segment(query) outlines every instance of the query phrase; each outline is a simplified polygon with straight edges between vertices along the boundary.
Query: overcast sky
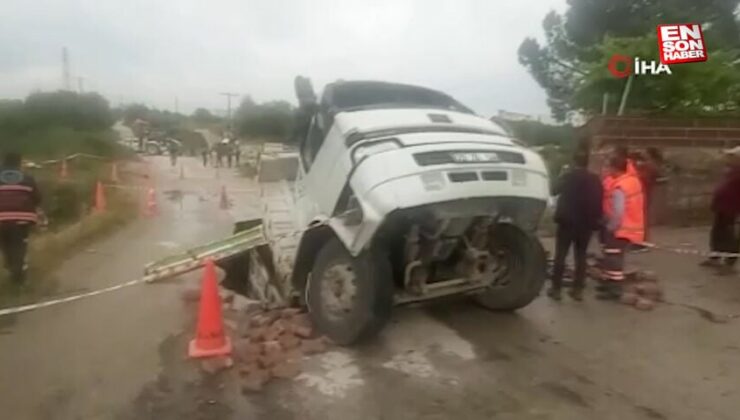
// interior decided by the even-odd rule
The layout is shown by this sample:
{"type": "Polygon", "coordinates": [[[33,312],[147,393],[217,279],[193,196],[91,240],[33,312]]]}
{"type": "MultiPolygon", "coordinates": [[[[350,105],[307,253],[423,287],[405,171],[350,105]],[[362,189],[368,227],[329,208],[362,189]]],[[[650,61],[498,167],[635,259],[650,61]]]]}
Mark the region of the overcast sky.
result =
{"type": "Polygon", "coordinates": [[[68,47],[74,86],[78,75],[84,77],[85,88],[100,91],[113,102],[141,102],[164,109],[174,109],[175,97],[179,98],[180,111],[190,112],[197,107],[225,109],[225,100],[218,92],[248,94],[257,100],[285,99],[295,103],[292,80],[297,73],[311,77],[317,88],[337,79],[372,79],[413,83],[445,91],[485,116],[496,113],[498,109],[535,114],[549,114],[544,93],[517,60],[516,50],[525,36],[542,36],[541,22],[548,10],[565,10],[565,0],[318,0],[307,1],[267,0],[2,0],[2,23],[0,27],[0,98],[23,97],[33,90],[53,90],[62,87],[61,46],[68,47]]]}

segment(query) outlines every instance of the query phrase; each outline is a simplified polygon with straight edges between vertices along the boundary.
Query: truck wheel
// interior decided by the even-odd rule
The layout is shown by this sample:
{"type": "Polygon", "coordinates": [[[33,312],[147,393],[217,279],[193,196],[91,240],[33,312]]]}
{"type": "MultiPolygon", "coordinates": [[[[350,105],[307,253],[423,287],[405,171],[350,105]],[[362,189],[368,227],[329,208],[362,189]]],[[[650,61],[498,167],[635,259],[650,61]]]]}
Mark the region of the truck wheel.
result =
{"type": "Polygon", "coordinates": [[[496,262],[494,283],[475,299],[481,305],[492,310],[511,311],[524,307],[534,300],[539,294],[546,278],[546,257],[542,245],[536,237],[525,232],[513,225],[501,224],[494,228],[491,238],[491,252],[496,262]]]}
{"type": "Polygon", "coordinates": [[[386,323],[392,310],[394,289],[390,264],[386,256],[372,249],[365,251],[355,259],[337,238],[332,238],[320,250],[312,269],[306,289],[306,300],[310,316],[319,331],[340,345],[350,345],[374,336],[386,323]]]}

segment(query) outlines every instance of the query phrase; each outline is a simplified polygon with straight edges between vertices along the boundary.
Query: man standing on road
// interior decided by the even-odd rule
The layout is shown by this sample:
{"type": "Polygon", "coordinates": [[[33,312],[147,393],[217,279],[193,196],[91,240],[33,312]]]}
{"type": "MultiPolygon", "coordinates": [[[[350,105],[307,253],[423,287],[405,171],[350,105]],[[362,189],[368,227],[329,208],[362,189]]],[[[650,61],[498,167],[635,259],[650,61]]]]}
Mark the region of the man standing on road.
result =
{"type": "Polygon", "coordinates": [[[232,140],[232,143],[235,162],[235,166],[239,168],[240,162],[241,152],[241,148],[238,140],[236,138],[232,140]]]}
{"type": "Polygon", "coordinates": [[[27,242],[31,228],[39,222],[39,215],[44,216],[39,208],[41,199],[35,180],[30,176],[21,172],[21,156],[16,153],[7,153],[4,157],[0,171],[0,246],[6,267],[10,273],[12,281],[19,285],[25,281],[27,242]]]}
{"type": "Polygon", "coordinates": [[[208,146],[207,146],[202,149],[201,153],[203,166],[207,168],[210,152],[210,150],[208,146]]]}
{"type": "Polygon", "coordinates": [[[587,150],[578,150],[573,158],[574,168],[560,177],[552,194],[558,196],[555,214],[555,221],[557,225],[555,257],[552,278],[552,285],[548,292],[549,297],[556,300],[561,300],[562,279],[565,267],[565,260],[572,244],[574,249],[575,272],[573,286],[569,292],[569,297],[581,302],[585,283],[587,249],[593,232],[600,228],[602,217],[602,209],[603,191],[601,181],[598,176],[588,171],[589,154],[587,150]]]}
{"type": "Polygon", "coordinates": [[[606,225],[603,236],[602,283],[597,287],[598,293],[597,298],[605,300],[618,300],[622,294],[622,285],[625,278],[624,270],[625,262],[625,251],[630,244],[641,244],[644,240],[644,202],[642,186],[635,171],[629,171],[627,159],[622,155],[616,154],[610,158],[608,165],[610,181],[604,184],[604,195],[603,210],[606,217],[606,225]]]}
{"type": "Polygon", "coordinates": [[[167,149],[170,157],[171,167],[175,167],[177,163],[177,159],[180,152],[178,143],[176,140],[168,138],[167,141],[167,149]]]}
{"type": "MultiPolygon", "coordinates": [[[[710,235],[710,244],[712,252],[721,252],[736,253],[740,252],[740,236],[737,231],[737,219],[740,212],[740,145],[725,152],[729,166],[727,174],[723,180],[716,189],[712,201],[712,210],[714,214],[714,220],[710,235]]],[[[725,258],[722,265],[719,257],[711,257],[700,265],[707,267],[716,267],[719,275],[730,275],[736,272],[735,268],[738,258],[734,257],[725,258]]]]}

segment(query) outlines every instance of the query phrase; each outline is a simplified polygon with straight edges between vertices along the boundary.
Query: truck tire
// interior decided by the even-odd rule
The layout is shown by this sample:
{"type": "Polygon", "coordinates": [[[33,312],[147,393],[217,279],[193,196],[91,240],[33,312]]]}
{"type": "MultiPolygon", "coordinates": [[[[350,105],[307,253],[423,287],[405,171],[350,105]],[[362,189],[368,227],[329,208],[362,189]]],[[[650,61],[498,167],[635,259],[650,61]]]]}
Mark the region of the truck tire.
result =
{"type": "Polygon", "coordinates": [[[390,262],[386,256],[372,249],[365,251],[357,257],[353,257],[335,236],[326,242],[318,254],[310,274],[306,292],[306,301],[310,317],[318,330],[339,345],[350,345],[371,338],[385,325],[392,311],[394,290],[390,262]]]}
{"type": "Polygon", "coordinates": [[[492,234],[492,240],[491,253],[501,261],[501,270],[493,284],[482,293],[476,296],[477,303],[488,309],[500,311],[512,311],[524,307],[533,301],[540,293],[546,278],[546,257],[543,247],[537,238],[510,224],[500,224],[495,227],[492,234]]]}

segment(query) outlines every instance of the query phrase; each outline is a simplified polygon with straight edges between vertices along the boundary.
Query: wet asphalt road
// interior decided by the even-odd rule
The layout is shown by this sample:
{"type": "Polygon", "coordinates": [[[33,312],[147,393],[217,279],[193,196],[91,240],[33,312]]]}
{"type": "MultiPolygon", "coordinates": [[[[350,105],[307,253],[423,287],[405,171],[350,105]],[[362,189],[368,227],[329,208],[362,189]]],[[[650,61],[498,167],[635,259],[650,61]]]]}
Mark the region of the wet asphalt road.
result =
{"type": "MultiPolygon", "coordinates": [[[[554,303],[542,298],[516,314],[494,314],[460,301],[398,310],[390,326],[370,345],[354,350],[336,349],[306,360],[304,373],[293,381],[272,382],[262,394],[242,396],[237,373],[233,370],[209,377],[184,358],[196,308],[182,302],[179,292],[198,283],[197,274],[159,284],[140,286],[82,301],[0,320],[0,411],[9,419],[442,419],[454,418],[541,419],[735,419],[740,408],[738,389],[740,346],[739,319],[722,324],[709,321],[702,309],[719,314],[740,314],[740,278],[716,278],[700,270],[693,258],[655,252],[634,257],[635,264],[659,273],[670,302],[649,313],[595,301],[554,303]]],[[[203,169],[195,158],[184,159],[185,179],[162,158],[153,158],[162,212],[158,218],[139,220],[69,260],[55,274],[62,294],[115,284],[139,275],[144,263],[178,249],[229,234],[234,220],[257,216],[258,203],[248,191],[255,187],[226,170],[203,169]],[[218,209],[218,192],[223,184],[231,191],[236,210],[225,211],[218,209]]],[[[704,229],[656,231],[658,241],[674,245],[689,244],[703,247],[704,229]]]]}

